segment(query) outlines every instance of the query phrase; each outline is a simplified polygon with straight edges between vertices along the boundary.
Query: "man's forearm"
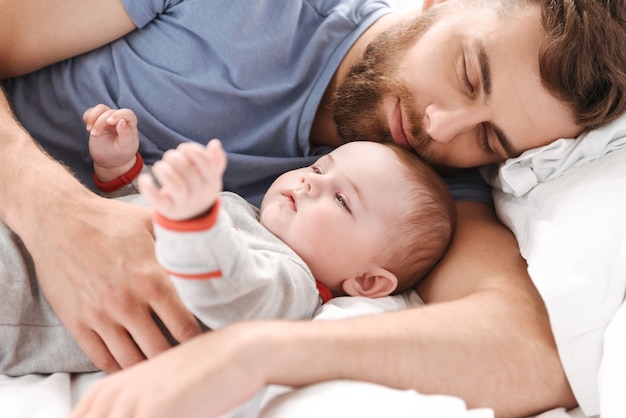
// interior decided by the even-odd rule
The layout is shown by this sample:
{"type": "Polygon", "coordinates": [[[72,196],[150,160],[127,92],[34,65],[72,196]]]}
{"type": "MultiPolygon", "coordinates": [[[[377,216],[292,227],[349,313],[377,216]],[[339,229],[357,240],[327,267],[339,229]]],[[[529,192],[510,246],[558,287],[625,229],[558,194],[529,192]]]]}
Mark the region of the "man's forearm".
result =
{"type": "Polygon", "coordinates": [[[498,416],[524,416],[558,406],[573,407],[575,402],[559,360],[544,306],[529,278],[512,236],[495,221],[484,223],[482,208],[476,217],[461,220],[458,241],[451,249],[452,262],[442,264],[420,288],[422,296],[428,301],[426,306],[409,310],[340,321],[316,322],[309,324],[279,324],[266,340],[268,357],[264,371],[269,383],[298,386],[333,379],[351,379],[375,382],[398,388],[413,388],[422,393],[438,393],[459,396],[471,407],[492,407],[498,416]],[[469,246],[463,241],[471,236],[475,245],[469,246]]]}
{"type": "Polygon", "coordinates": [[[73,416],[86,416],[85,411],[119,410],[129,409],[152,417],[172,415],[191,416],[199,407],[208,416],[219,415],[252,396],[265,385],[274,384],[298,387],[325,381],[340,379],[368,381],[402,389],[413,388],[422,393],[455,395],[465,400],[469,407],[491,407],[500,416],[523,416],[558,406],[574,407],[574,400],[557,355],[544,306],[528,277],[514,239],[495,219],[489,207],[461,207],[458,233],[446,258],[420,287],[421,295],[429,302],[426,306],[378,315],[331,321],[256,321],[240,323],[201,336],[143,364],[105,379],[81,404],[73,416]],[[178,385],[170,385],[174,378],[178,385]]]}
{"type": "MultiPolygon", "coordinates": [[[[34,142],[29,135],[16,121],[11,112],[3,91],[0,95],[0,157],[3,162],[0,166],[0,218],[10,227],[20,235],[33,231],[46,219],[56,215],[52,211],[54,206],[47,203],[62,201],[70,196],[77,198],[81,196],[89,197],[90,193],[62,166],[47,156],[34,142]]],[[[49,224],[54,225],[54,221],[49,224]]]]}
{"type": "Polygon", "coordinates": [[[13,77],[37,70],[55,62],[89,51],[114,40],[135,29],[135,25],[127,13],[121,0],[58,0],[54,2],[44,2],[28,0],[0,0],[0,10],[4,11],[0,17],[0,78],[13,77]]]}
{"type": "Polygon", "coordinates": [[[278,324],[272,337],[264,337],[268,347],[264,360],[267,383],[297,386],[338,379],[369,381],[401,389],[413,388],[424,394],[450,394],[464,399],[469,407],[492,407],[498,416],[525,416],[559,406],[572,407],[573,402],[557,356],[549,342],[536,337],[529,338],[529,333],[523,330],[516,330],[506,315],[511,310],[506,301],[485,293],[454,302],[369,317],[363,317],[341,321],[314,322],[306,325],[278,324]]]}

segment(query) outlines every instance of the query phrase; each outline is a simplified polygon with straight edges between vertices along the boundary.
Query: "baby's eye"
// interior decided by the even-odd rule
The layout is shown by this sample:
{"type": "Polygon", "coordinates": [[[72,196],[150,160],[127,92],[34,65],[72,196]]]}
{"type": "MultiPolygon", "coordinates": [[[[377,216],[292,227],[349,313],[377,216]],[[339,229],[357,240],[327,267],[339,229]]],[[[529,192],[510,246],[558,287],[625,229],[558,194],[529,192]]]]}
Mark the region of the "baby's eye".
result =
{"type": "Polygon", "coordinates": [[[343,195],[337,193],[336,198],[340,205],[344,207],[350,214],[351,212],[351,210],[346,199],[343,195]]]}
{"type": "Polygon", "coordinates": [[[322,174],[322,173],[321,169],[317,166],[311,166],[312,171],[316,174],[322,174]]]}

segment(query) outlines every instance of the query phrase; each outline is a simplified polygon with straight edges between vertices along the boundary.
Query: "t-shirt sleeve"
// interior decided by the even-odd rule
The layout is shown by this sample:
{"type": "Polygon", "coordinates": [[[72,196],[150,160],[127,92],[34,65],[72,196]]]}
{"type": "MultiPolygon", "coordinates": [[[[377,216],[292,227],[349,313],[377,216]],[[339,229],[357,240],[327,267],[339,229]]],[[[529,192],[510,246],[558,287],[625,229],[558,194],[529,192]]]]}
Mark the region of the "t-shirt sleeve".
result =
{"type": "Polygon", "coordinates": [[[182,2],[184,0],[144,0],[140,1],[132,0],[123,0],[123,3],[129,15],[137,27],[141,28],[171,7],[172,7],[182,2]]]}
{"type": "Polygon", "coordinates": [[[491,188],[485,181],[477,169],[471,169],[458,174],[444,176],[444,180],[448,186],[455,201],[478,201],[489,205],[493,205],[493,201],[492,197],[491,188]]]}

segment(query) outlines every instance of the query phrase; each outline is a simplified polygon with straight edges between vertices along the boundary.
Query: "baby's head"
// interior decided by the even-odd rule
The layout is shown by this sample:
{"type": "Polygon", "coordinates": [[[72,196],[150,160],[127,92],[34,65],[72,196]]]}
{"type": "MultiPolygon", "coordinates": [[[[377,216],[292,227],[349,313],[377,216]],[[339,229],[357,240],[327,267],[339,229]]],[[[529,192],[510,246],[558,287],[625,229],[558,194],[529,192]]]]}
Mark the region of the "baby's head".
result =
{"type": "Polygon", "coordinates": [[[451,239],[456,217],[453,200],[445,183],[432,169],[417,157],[393,145],[362,141],[347,143],[321,158],[309,167],[291,171],[280,176],[270,187],[261,204],[261,223],[292,248],[306,262],[316,279],[328,287],[336,297],[342,295],[380,297],[410,288],[430,270],[444,254],[451,239]]]}
{"type": "Polygon", "coordinates": [[[395,219],[395,225],[391,225],[387,243],[382,250],[381,262],[398,277],[398,285],[393,293],[405,291],[412,287],[427,274],[444,255],[451,241],[456,225],[456,213],[454,201],[444,180],[427,164],[417,156],[399,147],[389,146],[401,163],[401,171],[409,185],[405,191],[405,198],[410,208],[395,219]]]}

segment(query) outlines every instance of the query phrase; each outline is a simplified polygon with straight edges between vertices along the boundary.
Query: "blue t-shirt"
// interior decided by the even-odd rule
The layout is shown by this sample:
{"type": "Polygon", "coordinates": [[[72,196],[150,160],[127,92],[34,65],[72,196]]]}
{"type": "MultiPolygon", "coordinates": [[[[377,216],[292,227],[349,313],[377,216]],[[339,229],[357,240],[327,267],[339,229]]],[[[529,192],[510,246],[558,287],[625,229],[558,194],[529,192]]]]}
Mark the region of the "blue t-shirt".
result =
{"type": "Polygon", "coordinates": [[[228,166],[224,179],[224,189],[240,194],[258,207],[268,185],[283,172],[310,164],[329,149],[312,150],[309,144],[310,129],[323,93],[344,56],[360,35],[379,18],[392,11],[385,0],[124,0],[127,11],[139,29],[108,45],[25,76],[2,82],[18,119],[51,156],[64,162],[84,184],[93,189],[92,162],[88,150],[88,135],[82,121],[83,111],[99,102],[115,108],[129,107],[137,114],[141,142],[140,151],[148,164],[159,160],[164,151],[189,140],[205,144],[212,138],[220,138],[228,155],[228,166]]]}
{"type": "Polygon", "coordinates": [[[444,180],[448,186],[455,201],[472,201],[481,202],[491,206],[493,206],[493,200],[490,186],[485,182],[478,169],[468,169],[462,171],[462,173],[455,175],[444,176],[444,180]]]}
{"type": "Polygon", "coordinates": [[[342,59],[356,40],[370,25],[392,10],[384,0],[124,0],[126,8],[139,29],[119,40],[96,50],[46,68],[26,76],[3,82],[17,117],[34,138],[54,157],[62,161],[73,170],[81,181],[93,189],[92,165],[87,146],[88,138],[81,115],[89,107],[101,102],[116,108],[127,107],[137,113],[141,142],[140,151],[149,164],[158,160],[164,151],[186,141],[206,143],[213,138],[221,139],[228,154],[228,166],[224,180],[225,189],[238,193],[257,205],[271,181],[283,172],[309,164],[327,150],[310,150],[309,139],[311,125],[325,89],[342,59]]]}

